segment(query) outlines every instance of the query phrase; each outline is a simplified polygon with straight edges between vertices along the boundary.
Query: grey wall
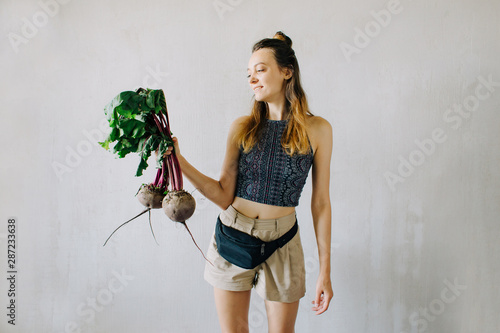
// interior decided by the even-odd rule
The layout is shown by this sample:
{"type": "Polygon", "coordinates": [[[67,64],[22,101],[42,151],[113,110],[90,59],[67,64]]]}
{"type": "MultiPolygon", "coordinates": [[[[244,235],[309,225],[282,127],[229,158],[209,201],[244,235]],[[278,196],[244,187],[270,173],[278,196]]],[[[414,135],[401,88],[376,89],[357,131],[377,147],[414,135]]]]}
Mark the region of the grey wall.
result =
{"type": "MultiPolygon", "coordinates": [[[[500,90],[500,3],[492,0],[362,1],[258,1],[226,0],[168,1],[6,1],[1,1],[1,153],[0,302],[0,332],[217,332],[219,328],[210,285],[203,280],[204,262],[183,227],[172,223],[158,210],[151,215],[160,247],[153,242],[146,215],[119,230],[105,248],[101,245],[114,228],[143,209],[134,196],[141,183],[153,181],[156,170],[151,166],[142,177],[136,179],[137,155],[119,159],[95,144],[104,138],[103,108],[117,93],[143,86],[165,90],[173,130],[188,161],[213,178],[218,178],[229,124],[238,116],[249,112],[251,94],[245,76],[252,43],[281,29],[293,39],[312,113],[326,118],[334,127],[334,147],[331,171],[332,229],[332,278],[335,296],[328,312],[316,317],[310,308],[319,267],[310,210],[311,182],[309,178],[297,209],[307,264],[307,294],[301,303],[296,332],[498,332],[499,280],[500,148],[499,120],[500,90]],[[7,244],[9,239],[8,219],[15,221],[16,252],[15,297],[9,297],[7,244]],[[15,299],[15,326],[8,324],[10,299],[15,299]]],[[[199,207],[188,223],[200,246],[206,250],[219,208],[194,191],[199,207]]],[[[254,293],[250,313],[252,332],[266,332],[263,301],[254,293]]],[[[185,189],[193,191],[193,186],[186,181],[185,189]]]]}

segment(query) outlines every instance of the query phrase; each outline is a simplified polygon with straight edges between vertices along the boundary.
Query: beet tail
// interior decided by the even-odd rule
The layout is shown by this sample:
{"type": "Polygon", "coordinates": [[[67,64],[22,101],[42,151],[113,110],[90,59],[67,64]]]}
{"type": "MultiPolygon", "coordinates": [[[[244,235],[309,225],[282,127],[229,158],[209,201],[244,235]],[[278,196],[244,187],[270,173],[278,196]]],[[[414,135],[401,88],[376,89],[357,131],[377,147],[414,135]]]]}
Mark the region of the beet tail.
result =
{"type": "Polygon", "coordinates": [[[201,253],[205,260],[213,266],[214,266],[213,263],[208,260],[203,253],[203,252],[198,245],[195,240],[193,236],[186,223],[184,222],[179,222],[181,223],[185,226],[192,239],[194,243],[201,253]]]}
{"type": "Polygon", "coordinates": [[[105,242],[103,246],[105,246],[108,241],[114,233],[124,225],[137,218],[138,217],[151,210],[151,208],[147,208],[140,213],[134,217],[120,225],[119,227],[114,230],[105,242]]]}
{"type": "Polygon", "coordinates": [[[156,239],[152,226],[151,219],[151,209],[149,209],[149,223],[151,230],[153,236],[155,241],[157,244],[158,246],[159,244],[156,239]]]}

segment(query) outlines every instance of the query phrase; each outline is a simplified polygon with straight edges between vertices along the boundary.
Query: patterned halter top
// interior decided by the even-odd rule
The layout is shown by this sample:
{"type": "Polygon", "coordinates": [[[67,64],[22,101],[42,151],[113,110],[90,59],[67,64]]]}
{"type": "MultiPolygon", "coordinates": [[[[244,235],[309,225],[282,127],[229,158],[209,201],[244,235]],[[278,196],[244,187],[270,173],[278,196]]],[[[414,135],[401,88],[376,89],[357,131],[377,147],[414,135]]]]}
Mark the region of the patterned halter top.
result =
{"type": "Polygon", "coordinates": [[[300,196],[304,186],[313,161],[312,146],[309,153],[301,155],[296,154],[292,157],[287,154],[281,145],[281,138],[289,120],[275,120],[267,119],[259,142],[248,153],[244,153],[240,146],[239,168],[235,196],[264,204],[288,207],[294,207],[298,205],[300,196]]]}

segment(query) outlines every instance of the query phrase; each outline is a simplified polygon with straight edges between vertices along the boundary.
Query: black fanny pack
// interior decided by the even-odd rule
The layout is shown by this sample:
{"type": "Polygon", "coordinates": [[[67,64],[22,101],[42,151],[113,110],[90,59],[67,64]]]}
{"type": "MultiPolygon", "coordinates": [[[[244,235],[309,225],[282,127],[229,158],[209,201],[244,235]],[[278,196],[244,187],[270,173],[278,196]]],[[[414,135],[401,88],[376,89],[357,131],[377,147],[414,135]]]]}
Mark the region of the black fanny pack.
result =
{"type": "Polygon", "coordinates": [[[279,238],[269,242],[265,242],[248,234],[233,228],[224,225],[218,216],[215,233],[218,253],[228,261],[233,264],[246,269],[250,269],[254,268],[269,258],[277,249],[282,247],[295,236],[298,230],[298,222],[296,221],[292,228],[279,238]]]}

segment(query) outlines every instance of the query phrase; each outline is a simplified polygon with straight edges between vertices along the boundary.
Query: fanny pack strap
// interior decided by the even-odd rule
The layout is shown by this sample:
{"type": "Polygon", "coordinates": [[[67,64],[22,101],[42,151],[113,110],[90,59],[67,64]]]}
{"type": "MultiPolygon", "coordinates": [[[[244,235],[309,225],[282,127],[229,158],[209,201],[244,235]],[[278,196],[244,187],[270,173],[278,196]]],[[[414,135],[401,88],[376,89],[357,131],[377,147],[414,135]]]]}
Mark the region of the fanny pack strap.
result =
{"type": "Polygon", "coordinates": [[[279,248],[283,247],[286,243],[287,243],[294,237],[298,230],[298,224],[296,220],[292,228],[279,238],[275,240],[268,242],[262,242],[266,245],[264,246],[269,246],[279,248]]]}

